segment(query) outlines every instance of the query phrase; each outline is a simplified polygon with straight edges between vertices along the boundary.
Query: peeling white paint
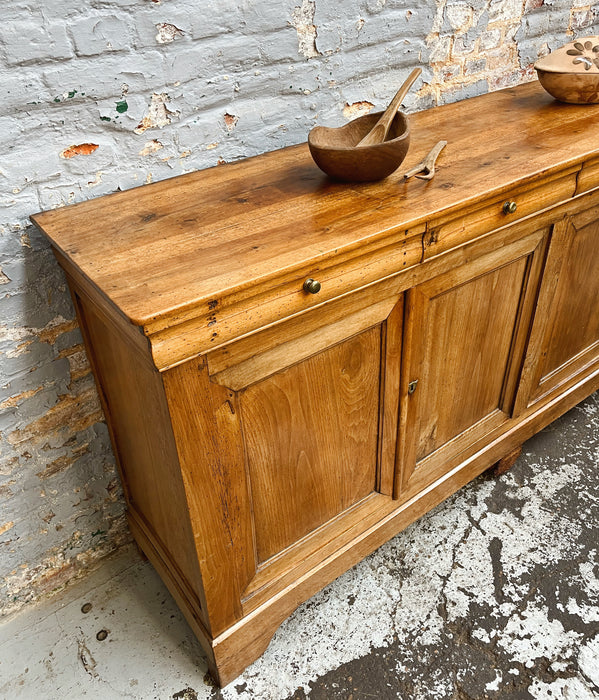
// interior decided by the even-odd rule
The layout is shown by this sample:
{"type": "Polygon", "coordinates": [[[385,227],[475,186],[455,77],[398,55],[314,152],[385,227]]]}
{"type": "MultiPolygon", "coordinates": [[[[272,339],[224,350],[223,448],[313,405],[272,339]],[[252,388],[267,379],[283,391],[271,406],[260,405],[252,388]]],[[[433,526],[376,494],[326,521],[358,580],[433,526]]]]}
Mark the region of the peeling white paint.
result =
{"type": "Polygon", "coordinates": [[[474,15],[474,11],[472,7],[465,3],[447,4],[446,13],[452,28],[458,34],[466,32],[473,25],[474,15]]]}
{"type": "Polygon", "coordinates": [[[567,612],[573,615],[577,615],[585,624],[589,624],[593,622],[599,622],[599,607],[587,605],[579,605],[577,601],[570,597],[566,606],[567,612]]]}
{"type": "Polygon", "coordinates": [[[171,119],[179,117],[179,112],[171,110],[166,106],[170,99],[168,93],[153,93],[149,107],[148,112],[134,130],[135,133],[140,134],[151,128],[162,128],[171,123],[171,119]]]}
{"type": "Polygon", "coordinates": [[[575,646],[582,636],[572,631],[565,631],[563,625],[557,620],[549,620],[546,606],[539,606],[529,603],[524,612],[511,617],[499,638],[498,644],[510,653],[511,658],[529,668],[534,665],[534,660],[542,657],[553,658],[559,657],[568,652],[575,646]]]}
{"type": "Polygon", "coordinates": [[[95,178],[87,183],[87,186],[91,188],[100,185],[102,182],[102,172],[98,171],[95,176],[95,178]]]}
{"type": "MultiPolygon", "coordinates": [[[[222,700],[284,700],[302,688],[309,696],[314,682],[342,664],[391,647],[397,677],[410,676],[410,700],[447,700],[455,696],[455,680],[463,685],[480,677],[480,692],[471,691],[470,697],[501,698],[504,690],[517,683],[535,700],[589,700],[595,697],[599,659],[599,635],[584,637],[551,615],[543,592],[536,589],[539,574],[554,562],[548,549],[561,541],[565,559],[578,551],[572,539],[581,533],[570,528],[569,515],[561,508],[547,509],[547,499],[560,497],[568,482],[587,500],[594,497],[583,485],[583,470],[570,460],[561,464],[535,465],[523,488],[516,489],[523,476],[510,473],[497,481],[487,478],[472,484],[429,513],[312,598],[281,625],[266,653],[221,693],[222,700]],[[471,628],[470,638],[486,646],[483,666],[465,659],[455,676],[445,670],[452,660],[442,655],[458,653],[471,628]],[[541,548],[534,528],[553,528],[553,540],[541,548]],[[528,505],[530,522],[520,517],[522,501],[528,505]],[[544,669],[542,678],[528,675],[537,664],[544,669]],[[548,681],[546,673],[574,675],[548,681]],[[456,633],[456,649],[447,646],[456,633]]],[[[165,678],[180,678],[180,668],[189,673],[177,688],[191,687],[198,700],[214,699],[214,690],[203,682],[204,660],[190,672],[188,649],[199,647],[183,622],[188,638],[182,642],[172,621],[152,638],[152,648],[159,644],[162,655],[155,660],[144,645],[156,622],[154,611],[147,618],[137,613],[134,600],[156,579],[152,571],[130,577],[132,584],[143,590],[131,594],[118,587],[107,593],[119,620],[114,623],[114,647],[92,645],[91,627],[84,627],[86,643],[97,664],[98,678],[85,681],[110,683],[117,697],[145,698],[160,691],[165,698],[173,695],[174,688],[162,691],[165,678]],[[134,676],[138,683],[133,688],[114,655],[114,648],[123,648],[127,641],[135,656],[125,655],[129,669],[145,662],[157,670],[134,676]],[[130,608],[131,621],[118,614],[118,605],[130,608]],[[167,651],[171,636],[175,640],[172,651],[167,651]]],[[[575,572],[576,603],[581,609],[595,601],[597,549],[589,549],[575,572]]],[[[165,621],[175,617],[161,602],[159,611],[167,610],[165,621]]],[[[25,644],[20,635],[17,643],[15,654],[25,644]]],[[[563,597],[567,608],[575,598],[563,597]]]]}
{"type": "Polygon", "coordinates": [[[10,521],[0,525],[0,535],[4,535],[7,532],[14,527],[14,521],[10,521]]]}
{"type": "Polygon", "coordinates": [[[34,329],[22,327],[9,327],[5,325],[0,325],[0,343],[5,341],[18,342],[25,338],[30,337],[34,334],[34,329]]]}
{"type": "Polygon", "coordinates": [[[374,104],[368,101],[359,101],[350,104],[346,102],[343,108],[343,116],[348,120],[363,116],[371,112],[374,107],[374,104]]]}
{"type": "Polygon", "coordinates": [[[316,45],[317,30],[314,23],[315,11],[315,0],[302,0],[302,4],[293,10],[291,24],[297,30],[298,46],[298,52],[306,58],[312,58],[319,55],[316,45]]]}
{"type": "Polygon", "coordinates": [[[581,679],[574,677],[573,678],[559,679],[551,683],[545,683],[536,679],[528,689],[534,700],[596,700],[597,696],[581,679]]]}
{"type": "Polygon", "coordinates": [[[590,682],[594,684],[599,692],[599,633],[585,645],[581,647],[578,659],[578,663],[581,670],[584,675],[590,682]]]}
{"type": "MultiPolygon", "coordinates": [[[[134,1],[81,3],[66,23],[51,15],[41,25],[34,13],[20,12],[21,0],[7,0],[0,30],[3,64],[0,69],[6,113],[0,120],[3,133],[10,134],[10,157],[2,167],[6,216],[1,222],[0,329],[1,417],[17,430],[44,417],[60,395],[90,396],[91,379],[81,351],[64,279],[41,238],[29,228],[29,214],[148,182],[303,141],[312,124],[326,115],[340,119],[344,103],[354,116],[383,93],[384,82],[422,62],[426,86],[413,95],[410,110],[467,96],[469,85],[483,91],[535,78],[531,68],[534,58],[565,42],[567,33],[597,33],[595,7],[582,0],[569,3],[511,0],[475,3],[464,0],[436,0],[409,6],[383,0],[333,4],[310,0],[295,0],[288,5],[227,0],[211,4],[209,16],[197,19],[197,3],[147,0],[143,12],[133,12],[134,1]],[[91,157],[58,158],[68,144],[101,144],[91,157]],[[132,136],[134,126],[139,135],[151,129],[163,129],[162,143],[132,136]],[[225,109],[241,122],[222,126],[225,109]],[[126,95],[127,113],[115,108],[126,95]]],[[[519,577],[535,565],[551,565],[577,547],[581,519],[590,519],[592,503],[582,503],[577,514],[564,519],[553,511],[569,480],[581,478],[565,464],[557,476],[541,464],[542,479],[522,489],[513,481],[510,496],[514,514],[486,513],[484,500],[470,508],[471,520],[454,518],[455,534],[432,535],[426,546],[440,540],[447,548],[427,578],[415,551],[392,550],[410,571],[387,576],[392,593],[378,639],[393,639],[405,621],[409,635],[422,632],[421,641],[441,640],[448,623],[458,625],[479,606],[488,606],[504,621],[517,614],[527,590],[519,577]],[[504,599],[494,578],[502,568],[504,599]],[[489,543],[502,548],[491,558],[489,543]],[[400,600],[407,610],[396,614],[400,600]]],[[[63,437],[40,433],[14,445],[0,434],[0,474],[10,474],[15,497],[3,501],[4,522],[14,521],[20,558],[10,570],[30,560],[32,576],[38,564],[55,565],[43,543],[58,525],[63,526],[62,546],[67,547],[75,527],[55,504],[73,488],[102,483],[104,462],[111,459],[104,425],[97,423],[75,437],[66,425],[63,437]],[[94,460],[54,479],[61,481],[38,491],[38,472],[89,444],[94,460]],[[42,519],[48,512],[57,513],[50,525],[42,519]],[[47,501],[39,513],[29,505],[47,501]],[[63,446],[67,435],[79,444],[63,446]]],[[[582,568],[576,579],[581,594],[568,590],[559,604],[584,624],[594,623],[597,613],[587,598],[597,588],[590,567],[582,568]]],[[[77,516],[91,534],[104,519],[92,500],[77,516]]],[[[597,404],[582,407],[587,421],[597,421],[597,404]]],[[[100,416],[90,399],[84,408],[94,420],[100,416]]],[[[477,626],[478,641],[494,635],[477,626]]],[[[305,678],[326,666],[306,668],[305,678]]],[[[439,693],[444,681],[429,686],[439,693]]],[[[417,530],[426,540],[426,527],[417,530]]]]}
{"type": "Polygon", "coordinates": [[[487,691],[497,691],[501,682],[503,679],[502,671],[496,670],[496,677],[494,681],[487,683],[486,688],[487,691]]]}
{"type": "Polygon", "coordinates": [[[599,577],[595,575],[595,570],[599,563],[597,554],[597,550],[591,550],[588,561],[580,563],[579,568],[582,583],[589,594],[595,597],[599,597],[599,577]]]}
{"type": "Polygon", "coordinates": [[[143,148],[139,151],[139,155],[144,156],[150,155],[150,154],[154,153],[163,148],[163,144],[157,139],[153,139],[145,143],[143,148]]]}
{"type": "MultiPolygon", "coordinates": [[[[251,666],[237,683],[248,682],[248,693],[239,693],[231,687],[222,691],[225,699],[259,697],[271,700],[283,700],[301,686],[308,693],[311,682],[329,670],[368,653],[373,648],[388,646],[397,635],[400,639],[417,639],[417,646],[408,645],[402,648],[404,662],[398,662],[398,673],[409,670],[412,661],[437,645],[446,622],[439,613],[439,603],[445,601],[448,622],[468,619],[473,604],[486,604],[497,611],[497,622],[503,615],[508,619],[498,631],[498,644],[514,662],[530,668],[539,657],[572,658],[581,637],[577,632],[566,630],[558,620],[550,620],[542,600],[531,599],[520,614],[518,608],[530,590],[515,583],[536,565],[556,561],[555,546],[563,555],[572,554],[573,537],[580,533],[577,528],[571,529],[568,519],[545,509],[545,499],[566,484],[578,470],[572,464],[566,464],[548,473],[543,468],[522,497],[528,502],[528,513],[524,521],[506,510],[497,515],[486,510],[495,485],[492,481],[478,483],[475,503],[461,492],[447,505],[426,516],[298,610],[281,628],[264,656],[251,666]],[[502,540],[501,559],[506,579],[505,597],[509,602],[499,604],[489,553],[490,541],[498,536],[502,540]],[[276,667],[280,686],[275,692],[268,679],[269,670],[276,667]],[[399,575],[388,567],[397,560],[409,574],[399,575]],[[543,547],[536,544],[545,539],[545,530],[552,530],[553,536],[543,547]],[[556,483],[550,483],[549,473],[553,474],[556,483]],[[293,668],[287,675],[279,669],[293,668]],[[306,652],[298,656],[298,646],[306,652]]],[[[414,695],[410,700],[427,700],[450,697],[446,682],[438,682],[435,696],[429,683],[426,692],[414,695]]],[[[480,627],[472,635],[487,643],[493,637],[480,627]]],[[[501,680],[497,674],[489,683],[501,686],[501,680]]],[[[517,677],[520,671],[514,667],[509,672],[517,677]]],[[[539,684],[534,692],[546,692],[539,684]]],[[[513,482],[513,476],[508,474],[503,479],[513,482]]],[[[514,488],[511,495],[516,498],[518,493],[514,488]]],[[[591,659],[594,647],[588,652],[591,659]]]]}
{"type": "Polygon", "coordinates": [[[173,24],[169,23],[160,23],[156,25],[157,33],[155,38],[156,38],[157,43],[164,44],[170,43],[174,41],[176,37],[182,35],[183,31],[173,24]]]}

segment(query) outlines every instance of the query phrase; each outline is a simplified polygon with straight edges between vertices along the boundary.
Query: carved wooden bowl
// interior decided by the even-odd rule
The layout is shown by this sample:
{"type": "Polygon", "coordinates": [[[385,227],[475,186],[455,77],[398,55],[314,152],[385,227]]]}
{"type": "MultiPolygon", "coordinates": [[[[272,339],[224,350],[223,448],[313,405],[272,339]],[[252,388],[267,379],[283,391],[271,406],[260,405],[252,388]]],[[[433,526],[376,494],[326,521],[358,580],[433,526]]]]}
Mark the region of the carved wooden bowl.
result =
{"type": "Polygon", "coordinates": [[[537,61],[535,66],[540,82],[544,89],[557,99],[564,102],[578,104],[592,104],[599,103],[599,36],[590,36],[569,43],[537,61]]]}
{"type": "Polygon", "coordinates": [[[332,128],[321,126],[313,127],[308,136],[308,142],[311,154],[318,167],[331,177],[340,180],[354,182],[373,181],[383,179],[397,169],[407,154],[410,138],[409,126],[407,116],[401,112],[397,112],[391,124],[385,141],[371,146],[357,146],[358,142],[371,130],[383,113],[378,112],[360,117],[339,128],[332,128]]]}

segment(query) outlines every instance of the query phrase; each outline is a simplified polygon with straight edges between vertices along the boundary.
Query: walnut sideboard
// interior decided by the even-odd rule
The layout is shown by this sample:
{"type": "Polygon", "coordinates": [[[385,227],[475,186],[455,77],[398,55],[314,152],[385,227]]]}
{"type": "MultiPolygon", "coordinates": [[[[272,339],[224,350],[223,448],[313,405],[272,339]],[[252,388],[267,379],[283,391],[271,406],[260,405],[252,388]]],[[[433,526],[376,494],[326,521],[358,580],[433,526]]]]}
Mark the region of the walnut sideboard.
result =
{"type": "Polygon", "coordinates": [[[599,107],[559,104],[535,82],[412,115],[410,154],[400,170],[382,182],[357,185],[330,182],[313,164],[305,144],[36,215],[32,220],[46,234],[67,276],[113,441],[134,536],[167,585],[205,649],[213,676],[224,685],[264,651],[278,625],[296,606],[491,465],[508,463],[523,442],[599,387],[599,107]],[[448,141],[433,181],[403,180],[401,173],[419,161],[440,138],[448,141]]]}

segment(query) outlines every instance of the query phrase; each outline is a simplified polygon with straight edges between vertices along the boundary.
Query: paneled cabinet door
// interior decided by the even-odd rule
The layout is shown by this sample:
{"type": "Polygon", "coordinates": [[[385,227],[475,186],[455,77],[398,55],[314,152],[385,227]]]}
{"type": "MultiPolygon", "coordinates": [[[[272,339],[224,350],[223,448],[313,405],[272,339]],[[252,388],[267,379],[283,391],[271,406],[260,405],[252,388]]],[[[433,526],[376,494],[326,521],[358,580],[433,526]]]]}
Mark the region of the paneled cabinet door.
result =
{"type": "Polygon", "coordinates": [[[413,288],[406,293],[406,310],[402,366],[399,451],[400,473],[397,491],[401,498],[410,497],[476,452],[478,444],[490,433],[498,430],[511,417],[541,269],[548,232],[546,228],[527,234],[516,226],[507,244],[413,288]]]}
{"type": "Polygon", "coordinates": [[[584,376],[599,365],[599,208],[596,194],[593,199],[586,199],[584,209],[560,221],[554,227],[532,332],[517,403],[523,409],[536,403],[572,379],[584,376]]]}
{"type": "Polygon", "coordinates": [[[212,395],[225,391],[238,446],[248,488],[243,507],[248,513],[254,548],[243,556],[253,561],[253,573],[241,595],[244,605],[253,606],[277,580],[325,555],[332,543],[338,548],[349,533],[375,517],[382,504],[392,500],[397,432],[403,298],[393,281],[349,295],[208,354],[207,365],[212,395]]]}

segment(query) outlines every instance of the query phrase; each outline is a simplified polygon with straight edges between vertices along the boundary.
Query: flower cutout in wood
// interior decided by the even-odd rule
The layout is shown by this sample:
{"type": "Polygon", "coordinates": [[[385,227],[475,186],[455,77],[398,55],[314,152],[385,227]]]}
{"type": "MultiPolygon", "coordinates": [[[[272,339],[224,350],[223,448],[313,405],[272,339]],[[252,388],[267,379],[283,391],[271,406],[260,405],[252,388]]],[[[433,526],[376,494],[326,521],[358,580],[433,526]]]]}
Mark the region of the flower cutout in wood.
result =
{"type": "Polygon", "coordinates": [[[572,61],[573,65],[582,64],[586,70],[590,70],[594,64],[599,69],[599,44],[594,45],[592,41],[586,40],[584,43],[580,42],[574,42],[571,48],[566,51],[567,55],[576,57],[572,61]]]}

